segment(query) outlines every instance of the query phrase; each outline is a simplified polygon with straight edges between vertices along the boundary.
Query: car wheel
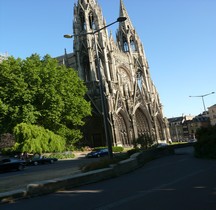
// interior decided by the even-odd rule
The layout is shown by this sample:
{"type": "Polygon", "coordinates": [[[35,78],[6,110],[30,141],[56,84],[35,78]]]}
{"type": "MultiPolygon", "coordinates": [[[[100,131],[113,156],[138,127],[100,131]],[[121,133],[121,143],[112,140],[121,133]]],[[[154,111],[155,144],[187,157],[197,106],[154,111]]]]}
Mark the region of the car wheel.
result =
{"type": "Polygon", "coordinates": [[[24,170],[24,167],[21,163],[18,167],[18,171],[20,171],[24,170]]]}
{"type": "Polygon", "coordinates": [[[38,162],[36,161],[33,163],[36,167],[38,164],[38,162]]]}
{"type": "Polygon", "coordinates": [[[53,164],[54,162],[54,160],[50,160],[50,164],[53,164]]]}
{"type": "Polygon", "coordinates": [[[100,158],[100,154],[98,154],[97,157],[100,158]]]}

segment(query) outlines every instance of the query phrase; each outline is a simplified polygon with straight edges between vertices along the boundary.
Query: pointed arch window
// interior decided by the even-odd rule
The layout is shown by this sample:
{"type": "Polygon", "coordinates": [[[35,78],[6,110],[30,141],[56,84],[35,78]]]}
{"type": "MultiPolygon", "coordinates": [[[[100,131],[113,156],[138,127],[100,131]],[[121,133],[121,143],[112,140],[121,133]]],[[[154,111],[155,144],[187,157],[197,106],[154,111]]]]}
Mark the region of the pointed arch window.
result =
{"type": "Polygon", "coordinates": [[[94,16],[92,12],[90,12],[88,17],[89,19],[89,23],[90,29],[96,30],[94,29],[96,29],[95,24],[94,16]]]}
{"type": "Polygon", "coordinates": [[[99,53],[98,57],[99,55],[99,59],[97,59],[96,54],[95,54],[94,58],[96,73],[96,77],[98,81],[99,79],[98,70],[99,72],[98,65],[98,61],[99,61],[100,68],[101,72],[100,72],[102,77],[104,77],[104,76],[103,72],[104,74],[103,69],[103,62],[104,62],[102,57],[100,53],[99,53]]]}
{"type": "Polygon", "coordinates": [[[90,81],[91,79],[91,73],[90,69],[89,60],[88,56],[84,55],[86,56],[83,56],[83,60],[82,64],[83,62],[83,66],[84,80],[86,81],[90,81]]]}
{"type": "Polygon", "coordinates": [[[129,48],[127,40],[124,36],[123,38],[123,50],[124,52],[128,52],[129,50],[129,48]]]}
{"type": "Polygon", "coordinates": [[[138,69],[137,72],[137,76],[136,74],[137,78],[137,83],[140,90],[142,90],[142,73],[141,69],[138,69]]]}
{"type": "Polygon", "coordinates": [[[130,45],[132,52],[135,52],[136,50],[136,46],[133,38],[131,36],[130,41],[130,45]]]}
{"type": "Polygon", "coordinates": [[[86,25],[85,16],[83,12],[80,13],[80,18],[81,26],[82,30],[86,30],[86,25]]]}

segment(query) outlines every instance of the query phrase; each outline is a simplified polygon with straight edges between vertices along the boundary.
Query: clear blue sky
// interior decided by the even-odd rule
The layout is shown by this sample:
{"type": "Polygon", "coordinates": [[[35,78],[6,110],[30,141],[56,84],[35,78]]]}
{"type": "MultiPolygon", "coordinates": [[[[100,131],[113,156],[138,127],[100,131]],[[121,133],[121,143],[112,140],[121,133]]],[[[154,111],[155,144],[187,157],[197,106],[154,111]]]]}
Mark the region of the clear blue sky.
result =
{"type": "MultiPolygon", "coordinates": [[[[169,118],[183,115],[198,115],[204,110],[201,98],[190,98],[189,95],[193,96],[206,94],[216,90],[216,0],[124,0],[124,2],[131,20],[143,44],[150,68],[151,77],[155,84],[159,93],[161,101],[163,105],[164,115],[169,118]]],[[[20,57],[24,59],[34,53],[39,53],[42,58],[45,54],[49,54],[54,57],[64,54],[64,48],[66,48],[68,53],[72,51],[72,40],[64,39],[62,34],[72,33],[73,6],[76,0],[39,0],[35,1],[25,0],[0,0],[0,53],[6,52],[16,58],[20,57]]],[[[116,20],[119,14],[119,0],[97,0],[102,8],[107,24],[116,20]]],[[[204,97],[206,107],[216,104],[216,94],[204,97]]],[[[117,25],[109,29],[115,34],[117,25]]]]}

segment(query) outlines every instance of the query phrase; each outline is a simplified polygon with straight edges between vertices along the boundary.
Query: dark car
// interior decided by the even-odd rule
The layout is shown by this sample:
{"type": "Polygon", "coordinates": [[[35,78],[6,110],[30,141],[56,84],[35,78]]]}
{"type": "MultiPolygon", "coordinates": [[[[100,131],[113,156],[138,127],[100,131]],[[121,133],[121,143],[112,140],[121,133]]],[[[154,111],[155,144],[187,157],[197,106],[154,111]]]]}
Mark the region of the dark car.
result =
{"type": "Polygon", "coordinates": [[[97,158],[101,157],[108,156],[109,153],[107,148],[102,148],[104,149],[96,149],[86,155],[87,158],[97,158]]]}
{"type": "Polygon", "coordinates": [[[0,160],[0,172],[13,171],[13,170],[20,171],[24,169],[26,164],[26,162],[22,160],[15,158],[4,158],[0,160]]]}
{"type": "Polygon", "coordinates": [[[158,143],[156,147],[159,148],[163,148],[169,146],[167,143],[158,143]]]}
{"type": "Polygon", "coordinates": [[[59,159],[55,158],[50,158],[43,156],[36,155],[30,158],[26,161],[27,163],[27,165],[34,165],[45,164],[49,164],[47,163],[51,164],[57,161],[59,159]]]}

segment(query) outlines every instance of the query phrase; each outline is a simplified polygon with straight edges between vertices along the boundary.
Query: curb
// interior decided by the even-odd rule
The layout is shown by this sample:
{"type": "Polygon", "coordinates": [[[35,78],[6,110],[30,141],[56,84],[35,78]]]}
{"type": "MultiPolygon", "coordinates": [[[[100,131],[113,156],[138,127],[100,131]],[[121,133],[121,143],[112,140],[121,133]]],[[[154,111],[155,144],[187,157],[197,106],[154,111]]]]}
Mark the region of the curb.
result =
{"type": "Polygon", "coordinates": [[[119,163],[111,165],[109,168],[100,169],[84,173],[77,174],[69,176],[57,178],[50,180],[35,182],[27,185],[26,189],[10,191],[4,193],[0,193],[0,204],[11,202],[20,199],[33,197],[51,193],[55,192],[62,189],[67,189],[83,185],[101,181],[107,179],[119,176],[130,172],[142,166],[147,162],[153,159],[168,155],[174,154],[174,149],[164,149],[162,150],[154,150],[145,152],[141,152],[133,154],[130,158],[119,162],[119,163]]]}

